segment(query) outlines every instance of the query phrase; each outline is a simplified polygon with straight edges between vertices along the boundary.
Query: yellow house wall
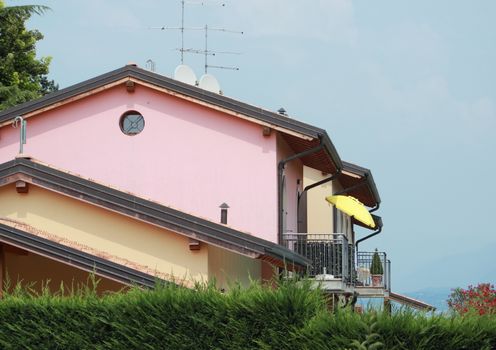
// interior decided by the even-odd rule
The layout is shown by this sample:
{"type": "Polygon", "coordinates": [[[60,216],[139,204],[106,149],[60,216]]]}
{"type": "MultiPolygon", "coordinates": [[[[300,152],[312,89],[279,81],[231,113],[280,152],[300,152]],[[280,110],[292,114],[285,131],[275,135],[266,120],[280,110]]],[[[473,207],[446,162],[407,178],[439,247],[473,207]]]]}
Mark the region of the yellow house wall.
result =
{"type": "Polygon", "coordinates": [[[246,287],[250,284],[250,279],[255,280],[261,280],[262,274],[262,261],[253,259],[213,246],[209,246],[209,255],[208,266],[210,278],[215,278],[218,288],[228,288],[230,283],[237,282],[246,287]]]}
{"type": "MultiPolygon", "coordinates": [[[[307,192],[307,229],[308,233],[333,233],[333,226],[332,207],[325,199],[325,197],[332,195],[334,183],[329,182],[312,189],[307,192]]],[[[305,166],[304,167],[304,187],[324,179],[330,175],[323,175],[321,171],[305,166]]]]}
{"type": "MultiPolygon", "coordinates": [[[[36,254],[30,253],[23,255],[6,251],[4,256],[5,272],[5,280],[7,275],[10,282],[10,289],[14,287],[19,281],[24,286],[28,285],[38,292],[41,291],[42,285],[49,281],[48,288],[53,292],[60,291],[60,286],[62,282],[66,293],[70,291],[71,285],[75,288],[88,285],[92,286],[88,279],[89,273],[65,264],[50,259],[36,254]]],[[[105,278],[95,277],[99,281],[96,289],[99,294],[110,291],[118,291],[125,287],[123,284],[105,278]]]]}
{"type": "Polygon", "coordinates": [[[166,274],[171,274],[179,279],[206,281],[208,277],[208,250],[205,245],[198,251],[189,250],[188,239],[175,233],[124,216],[66,196],[31,185],[27,194],[18,194],[13,184],[0,188],[0,217],[17,220],[54,235],[113,255],[148,267],[152,269],[151,275],[155,271],[166,274]]]}
{"type": "MultiPolygon", "coordinates": [[[[308,233],[344,233],[349,242],[353,242],[354,237],[353,236],[352,228],[349,216],[337,210],[337,214],[341,216],[341,221],[346,220],[347,223],[346,230],[338,227],[337,232],[334,232],[334,221],[338,219],[333,214],[333,206],[328,203],[324,198],[344,189],[338,181],[335,180],[314,188],[307,192],[307,229],[308,233]]],[[[304,186],[307,186],[324,179],[330,175],[322,175],[321,171],[305,166],[304,169],[304,186]]],[[[337,220],[337,226],[343,226],[341,225],[337,220]]]]}

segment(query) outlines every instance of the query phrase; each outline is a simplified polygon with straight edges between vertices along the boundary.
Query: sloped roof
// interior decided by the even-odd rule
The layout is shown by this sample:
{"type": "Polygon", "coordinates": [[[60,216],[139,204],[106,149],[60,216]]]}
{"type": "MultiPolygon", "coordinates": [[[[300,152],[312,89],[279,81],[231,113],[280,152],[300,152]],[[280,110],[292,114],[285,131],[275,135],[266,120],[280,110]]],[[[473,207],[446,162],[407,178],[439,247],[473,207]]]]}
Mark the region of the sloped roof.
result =
{"type": "Polygon", "coordinates": [[[62,104],[84,96],[93,91],[100,91],[106,88],[121,84],[125,85],[127,81],[137,82],[173,95],[220,110],[235,116],[253,121],[280,131],[290,146],[297,152],[312,148],[322,142],[324,148],[312,156],[308,156],[302,159],[305,164],[328,173],[333,173],[342,166],[338,153],[325,130],[277,113],[273,112],[218,94],[139,68],[134,65],[126,65],[126,66],[52,93],[38,99],[24,103],[0,112],[0,125],[13,120],[17,115],[28,117],[46,109],[54,108],[62,104]]]}
{"type": "Polygon", "coordinates": [[[374,180],[370,170],[348,162],[343,161],[343,171],[338,178],[344,189],[351,188],[350,190],[345,193],[356,198],[369,207],[373,207],[380,204],[381,200],[374,180]]]}
{"type": "Polygon", "coordinates": [[[389,298],[393,301],[400,303],[403,305],[409,306],[414,308],[417,309],[425,311],[436,311],[436,307],[424,302],[404,295],[396,293],[390,292],[389,294],[389,298]]]}
{"type": "Polygon", "coordinates": [[[231,228],[224,225],[215,223],[142,198],[51,167],[26,158],[16,158],[16,159],[0,165],[0,186],[20,180],[75,198],[166,229],[191,238],[245,255],[250,257],[268,261],[280,266],[291,265],[306,267],[311,261],[279,245],[231,228]]]}
{"type": "Polygon", "coordinates": [[[93,272],[98,275],[104,277],[129,285],[134,284],[149,287],[154,287],[156,283],[157,277],[108,260],[61,244],[35,235],[19,229],[0,223],[0,242],[8,244],[61,262],[89,272],[93,272]]]}

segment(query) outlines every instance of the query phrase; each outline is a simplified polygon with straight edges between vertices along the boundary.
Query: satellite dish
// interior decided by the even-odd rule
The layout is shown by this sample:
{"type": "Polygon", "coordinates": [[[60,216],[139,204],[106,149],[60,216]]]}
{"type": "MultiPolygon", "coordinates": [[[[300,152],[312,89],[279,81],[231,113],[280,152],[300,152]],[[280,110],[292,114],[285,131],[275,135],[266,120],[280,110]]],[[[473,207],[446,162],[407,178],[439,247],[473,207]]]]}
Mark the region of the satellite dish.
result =
{"type": "Polygon", "coordinates": [[[181,64],[182,65],[177,66],[174,73],[174,79],[191,85],[196,85],[197,81],[196,76],[192,69],[189,66],[181,64]]]}
{"type": "Polygon", "coordinates": [[[213,75],[206,73],[200,79],[199,83],[199,87],[205,90],[216,93],[220,94],[221,93],[220,86],[218,81],[213,75]]]}

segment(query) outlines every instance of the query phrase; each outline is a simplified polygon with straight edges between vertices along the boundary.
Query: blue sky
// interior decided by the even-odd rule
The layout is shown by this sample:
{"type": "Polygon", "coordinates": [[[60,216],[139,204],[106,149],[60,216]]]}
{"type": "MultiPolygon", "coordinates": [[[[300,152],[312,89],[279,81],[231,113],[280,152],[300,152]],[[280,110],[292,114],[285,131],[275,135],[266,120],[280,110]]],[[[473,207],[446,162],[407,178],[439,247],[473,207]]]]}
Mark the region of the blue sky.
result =
{"type": "MultiPolygon", "coordinates": [[[[205,1],[206,5],[186,4],[186,26],[207,25],[245,31],[244,35],[212,32],[209,47],[224,51],[241,51],[242,55],[219,55],[212,58],[210,64],[240,67],[238,72],[221,70],[211,71],[217,76],[226,95],[273,110],[283,107],[295,118],[325,128],[343,159],[371,169],[383,200],[379,213],[386,222],[383,233],[363,244],[361,248],[385,250],[392,261],[393,289],[397,291],[413,291],[429,287],[455,287],[481,282],[496,282],[496,229],[491,221],[495,216],[496,132],[496,1],[421,0],[413,1],[394,0],[358,1],[334,0],[242,0],[205,1]]],[[[64,87],[117,68],[132,60],[143,67],[148,59],[155,60],[158,73],[170,76],[179,60],[180,33],[147,29],[154,26],[180,25],[180,0],[77,0],[11,1],[8,5],[31,3],[49,5],[53,10],[29,23],[46,35],[38,45],[38,56],[53,56],[50,77],[64,87]]],[[[204,45],[201,32],[186,33],[186,47],[200,48],[204,45]]],[[[203,68],[202,57],[187,55],[186,61],[200,76],[203,68]]],[[[369,234],[361,230],[357,236],[369,234]]]]}

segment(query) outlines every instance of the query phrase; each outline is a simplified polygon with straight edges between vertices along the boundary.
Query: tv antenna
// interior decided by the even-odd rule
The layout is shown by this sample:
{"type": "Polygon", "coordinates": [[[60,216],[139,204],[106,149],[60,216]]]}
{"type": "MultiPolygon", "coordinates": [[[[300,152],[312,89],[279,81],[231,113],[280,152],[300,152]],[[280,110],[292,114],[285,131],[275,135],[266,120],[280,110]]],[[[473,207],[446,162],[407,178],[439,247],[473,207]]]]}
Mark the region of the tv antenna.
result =
{"type": "Polygon", "coordinates": [[[217,31],[230,33],[241,34],[245,34],[241,31],[238,31],[221,28],[214,28],[207,25],[203,27],[196,27],[190,29],[199,30],[204,30],[204,39],[205,41],[203,50],[193,49],[185,49],[183,48],[179,49],[181,53],[185,52],[204,55],[204,71],[206,75],[208,72],[208,68],[213,68],[233,70],[239,70],[239,68],[237,67],[224,66],[210,65],[208,63],[208,56],[214,56],[217,54],[227,54],[240,55],[240,52],[222,51],[216,51],[208,49],[208,35],[209,31],[217,31]]]}
{"type": "MultiPolygon", "coordinates": [[[[158,27],[152,27],[149,29],[170,30],[180,30],[181,34],[181,49],[178,50],[181,52],[181,65],[185,64],[184,63],[184,52],[187,52],[184,46],[184,30],[197,30],[203,28],[185,27],[184,23],[185,21],[185,4],[195,4],[203,6],[207,4],[207,1],[197,1],[185,0],[181,0],[181,26],[179,27],[164,26],[158,27]]],[[[226,3],[220,2],[220,6],[224,7],[226,3]]]]}

